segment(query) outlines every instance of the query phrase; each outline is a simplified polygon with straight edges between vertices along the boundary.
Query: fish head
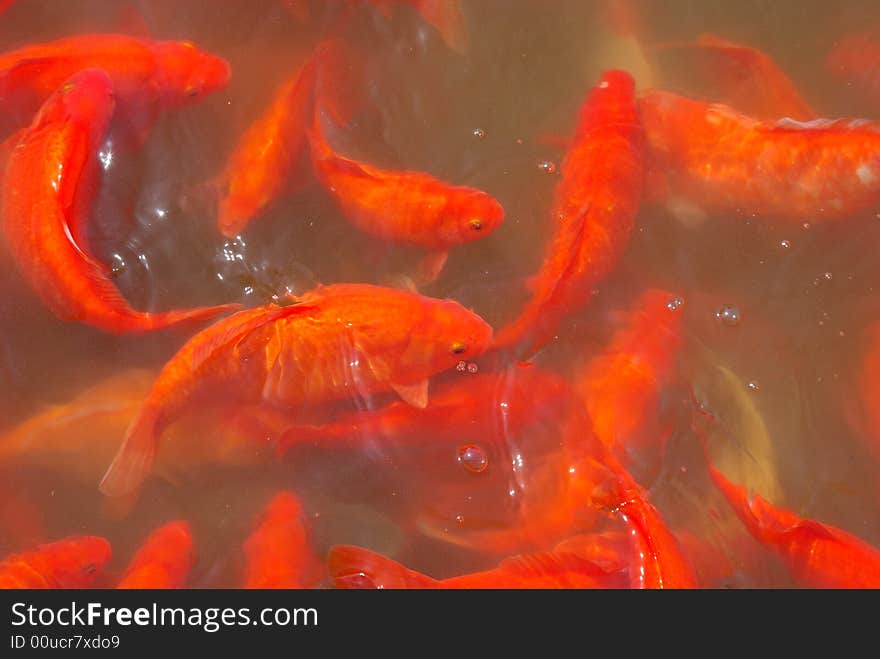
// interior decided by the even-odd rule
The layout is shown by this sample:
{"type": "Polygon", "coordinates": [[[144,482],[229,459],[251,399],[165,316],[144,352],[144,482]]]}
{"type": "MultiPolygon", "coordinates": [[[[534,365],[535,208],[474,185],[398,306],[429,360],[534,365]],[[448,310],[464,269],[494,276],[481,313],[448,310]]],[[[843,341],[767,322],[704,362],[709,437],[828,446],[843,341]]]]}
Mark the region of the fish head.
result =
{"type": "Polygon", "coordinates": [[[205,96],[223,88],[228,84],[231,74],[229,63],[223,58],[201,50],[189,41],[166,41],[157,43],[153,48],[160,72],[160,87],[163,99],[168,106],[181,106],[193,103],[205,96]]]}
{"type": "Polygon", "coordinates": [[[450,246],[474,241],[489,235],[502,224],[504,217],[504,210],[501,204],[490,195],[478,189],[464,187],[456,189],[450,196],[444,210],[444,218],[439,233],[443,241],[450,246]]]}
{"type": "Polygon", "coordinates": [[[409,384],[453,367],[459,362],[476,358],[488,349],[491,343],[493,330],[481,317],[454,301],[425,298],[420,319],[409,328],[406,346],[396,357],[392,378],[395,383],[409,384]]]}
{"type": "Polygon", "coordinates": [[[47,575],[59,588],[84,588],[90,586],[99,575],[111,557],[111,546],[106,539],[95,536],[74,536],[40,547],[40,565],[36,566],[40,572],[47,575]]]}
{"type": "Polygon", "coordinates": [[[61,121],[83,124],[91,128],[90,133],[103,135],[115,109],[115,98],[112,80],[105,71],[95,68],[80,70],[64,82],[46,101],[41,108],[35,120],[35,127],[61,121]]]}

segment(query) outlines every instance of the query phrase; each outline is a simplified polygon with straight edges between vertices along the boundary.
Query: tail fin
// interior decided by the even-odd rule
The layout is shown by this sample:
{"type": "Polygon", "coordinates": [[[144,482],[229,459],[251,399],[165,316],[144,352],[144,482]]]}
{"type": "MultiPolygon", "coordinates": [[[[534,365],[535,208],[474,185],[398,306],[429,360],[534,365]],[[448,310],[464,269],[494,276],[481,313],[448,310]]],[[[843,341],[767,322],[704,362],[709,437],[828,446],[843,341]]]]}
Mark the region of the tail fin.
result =
{"type": "Polygon", "coordinates": [[[158,414],[156,408],[146,404],[128,430],[120,448],[100,483],[100,491],[107,496],[117,498],[132,494],[139,489],[151,469],[157,449],[158,439],[158,414]]]}
{"type": "Polygon", "coordinates": [[[359,547],[347,545],[338,545],[331,548],[328,557],[328,569],[336,588],[347,589],[413,589],[436,588],[438,582],[430,577],[411,570],[393,560],[371,551],[359,547]]]}
{"type": "Polygon", "coordinates": [[[459,0],[419,0],[416,4],[416,9],[423,19],[437,30],[447,47],[460,55],[465,55],[469,49],[470,43],[469,35],[461,5],[459,0]]]}

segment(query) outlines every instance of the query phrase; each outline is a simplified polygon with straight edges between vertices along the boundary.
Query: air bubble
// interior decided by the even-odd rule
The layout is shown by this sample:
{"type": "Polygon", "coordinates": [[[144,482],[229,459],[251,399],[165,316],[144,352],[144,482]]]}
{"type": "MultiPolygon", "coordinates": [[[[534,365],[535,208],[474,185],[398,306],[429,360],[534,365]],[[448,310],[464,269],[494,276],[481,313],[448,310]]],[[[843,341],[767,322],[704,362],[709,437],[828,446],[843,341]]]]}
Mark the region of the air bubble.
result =
{"type": "Polygon", "coordinates": [[[467,368],[467,364],[463,359],[456,364],[456,371],[461,372],[465,372],[467,368]]]}
{"type": "Polygon", "coordinates": [[[791,246],[791,242],[787,240],[783,240],[779,242],[779,247],[786,250],[790,248],[791,246]]]}
{"type": "Polygon", "coordinates": [[[759,391],[760,389],[760,384],[756,381],[754,380],[747,383],[747,386],[750,390],[755,391],[759,391]]]}
{"type": "Polygon", "coordinates": [[[476,474],[484,472],[488,466],[488,457],[483,449],[479,445],[473,444],[466,444],[459,447],[457,453],[458,462],[464,466],[469,471],[476,474]]]}
{"type": "Polygon", "coordinates": [[[833,274],[830,272],[825,272],[823,275],[824,279],[826,280],[830,280],[833,278],[833,274]]]}
{"type": "Polygon", "coordinates": [[[472,130],[472,135],[474,138],[482,140],[486,137],[486,133],[484,129],[480,128],[476,128],[472,130]]]}
{"type": "Polygon", "coordinates": [[[734,326],[739,324],[740,320],[740,313],[737,307],[730,305],[723,305],[716,313],[716,318],[724,324],[728,326],[734,326]]]}
{"type": "Polygon", "coordinates": [[[672,311],[676,311],[681,308],[684,303],[683,299],[679,297],[675,297],[668,301],[666,305],[668,309],[672,311]]]}
{"type": "Polygon", "coordinates": [[[479,369],[478,365],[474,362],[471,362],[467,364],[467,372],[471,374],[475,374],[477,373],[479,369]]]}
{"type": "Polygon", "coordinates": [[[556,172],[557,168],[556,164],[553,161],[545,160],[538,163],[538,168],[548,174],[553,174],[556,172]]]}

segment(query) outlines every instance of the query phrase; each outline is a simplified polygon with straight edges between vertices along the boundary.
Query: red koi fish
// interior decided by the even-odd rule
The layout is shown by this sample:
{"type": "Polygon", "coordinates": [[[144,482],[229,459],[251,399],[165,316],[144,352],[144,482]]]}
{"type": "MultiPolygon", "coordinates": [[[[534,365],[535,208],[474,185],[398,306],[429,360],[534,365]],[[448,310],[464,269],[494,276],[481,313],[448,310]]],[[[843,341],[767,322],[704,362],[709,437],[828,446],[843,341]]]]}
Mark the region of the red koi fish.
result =
{"type": "Polygon", "coordinates": [[[489,444],[514,440],[518,434],[534,422],[561,414],[566,408],[566,395],[570,390],[564,381],[535,367],[517,365],[499,373],[483,373],[458,377],[441,382],[434,387],[428,404],[423,410],[398,400],[376,411],[368,410],[348,414],[332,422],[318,426],[295,426],[284,432],[279,441],[279,451],[284,454],[292,445],[308,443],[334,447],[355,448],[373,444],[385,447],[392,445],[415,445],[416,449],[429,442],[434,446],[465,445],[468,439],[489,444]]]}
{"type": "Polygon", "coordinates": [[[428,280],[435,278],[442,268],[450,248],[482,238],[493,232],[503,221],[504,211],[500,203],[483,191],[467,186],[456,186],[438,179],[425,172],[384,170],[340,155],[333,150],[325,137],[322,126],[323,111],[319,105],[316,111],[314,128],[311,133],[311,152],[317,179],[334,198],[346,218],[360,230],[387,241],[427,249],[431,253],[426,271],[428,280]]]}
{"type": "Polygon", "coordinates": [[[880,551],[853,535],[835,527],[799,517],[791,511],[773,506],[759,495],[749,496],[746,488],[732,483],[710,464],[710,473],[716,484],[749,532],[755,539],[772,549],[781,556],[793,578],[805,588],[880,588],[880,551]]]}
{"type": "Polygon", "coordinates": [[[307,132],[312,110],[312,96],[314,85],[314,62],[311,58],[306,64],[280,85],[267,109],[244,133],[232,152],[222,178],[225,191],[219,205],[218,228],[224,236],[233,237],[241,233],[249,223],[284,195],[293,193],[304,183],[306,174],[302,166],[308,150],[307,132]]]}
{"type": "MultiPolygon", "coordinates": [[[[816,119],[816,113],[800,94],[795,85],[769,55],[758,49],[726,40],[713,34],[704,34],[692,42],[663,44],[656,47],[661,57],[671,60],[669,68],[678,73],[686,89],[704,93],[711,100],[729,105],[741,112],[762,119],[778,119],[786,117],[801,121],[816,119]]],[[[673,75],[672,80],[679,80],[678,76],[673,75]]]]}
{"type": "Polygon", "coordinates": [[[647,450],[662,449],[668,433],[658,416],[660,396],[671,380],[681,339],[681,301],[674,294],[660,290],[647,290],[637,298],[622,327],[616,331],[605,349],[576,374],[576,387],[587,408],[597,437],[623,464],[629,464],[633,455],[647,450]]]}
{"type": "Polygon", "coordinates": [[[328,558],[328,567],[336,588],[349,589],[535,589],[566,588],[571,589],[626,588],[625,574],[620,572],[608,572],[606,568],[581,557],[575,552],[544,552],[515,556],[505,559],[495,569],[438,580],[407,568],[393,560],[371,551],[355,546],[339,545],[331,548],[328,558]]]}
{"type": "Polygon", "coordinates": [[[99,69],[87,69],[77,73],[48,99],[11,154],[3,180],[0,219],[11,254],[20,272],[34,291],[57,317],[68,322],[81,322],[113,334],[154,330],[185,321],[205,319],[238,307],[229,305],[155,313],[137,311],[131,308],[108,277],[109,268],[91,256],[86,235],[89,210],[96,193],[100,171],[98,152],[114,109],[114,94],[111,79],[99,69]]]}
{"type": "Polygon", "coordinates": [[[103,538],[92,536],[72,536],[58,541],[40,546],[33,550],[11,555],[0,563],[0,589],[72,589],[89,587],[100,574],[111,556],[111,545],[103,538]]]}
{"type": "Polygon", "coordinates": [[[522,354],[531,355],[553,338],[559,324],[565,316],[588,304],[594,286],[611,272],[628,244],[639,205],[644,175],[642,147],[643,137],[634,96],[634,81],[626,72],[613,70],[603,74],[598,84],[589,92],[581,109],[575,136],[563,162],[552,215],[555,229],[539,271],[530,282],[533,297],[518,318],[498,332],[495,345],[500,348],[516,347],[522,354]]]}
{"type": "Polygon", "coordinates": [[[319,578],[318,563],[312,553],[304,512],[298,498],[290,492],[280,492],[268,504],[257,526],[244,545],[246,561],[244,587],[250,589],[299,589],[311,587],[319,578]]]}
{"type": "Polygon", "coordinates": [[[615,474],[614,482],[606,496],[594,496],[594,503],[608,507],[628,528],[633,542],[632,556],[629,571],[632,589],[673,589],[696,588],[697,582],[693,567],[659,512],[650,502],[645,491],[613,458],[609,457],[609,466],[615,474]]]}
{"type": "Polygon", "coordinates": [[[118,34],[85,34],[60,39],[43,44],[31,45],[0,55],[0,102],[9,132],[29,122],[47,98],[78,71],[88,68],[101,68],[112,79],[118,108],[113,123],[138,144],[145,142],[149,130],[161,112],[191,104],[226,85],[230,76],[230,67],[224,59],[200,50],[194,44],[184,41],[151,41],[118,34]]]}
{"type": "Polygon", "coordinates": [[[880,38],[876,29],[850,35],[837,42],[825,61],[826,70],[837,79],[849,85],[862,94],[875,109],[880,108],[880,77],[877,72],[880,65],[880,38]]]}
{"type": "Polygon", "coordinates": [[[179,520],[164,525],[152,532],[135,555],[117,586],[118,589],[178,589],[184,587],[194,561],[194,550],[191,530],[187,521],[179,520]]]}
{"type": "Polygon", "coordinates": [[[819,222],[841,219],[880,203],[880,130],[877,123],[854,119],[823,120],[801,123],[790,120],[762,121],[739,113],[727,106],[703,103],[666,92],[653,92],[641,99],[640,108],[652,159],[651,168],[665,177],[667,201],[687,204],[695,215],[725,212],[749,217],[760,215],[799,223],[804,221],[819,222]]]}
{"type": "Polygon", "coordinates": [[[425,407],[428,401],[427,378],[454,365],[459,360],[481,354],[491,341],[492,330],[483,320],[454,301],[430,298],[405,291],[360,284],[321,286],[285,307],[268,306],[243,311],[212,325],[190,339],[161,371],[101,485],[102,492],[115,497],[134,491],[149,472],[163,429],[203,399],[243,404],[261,402],[294,411],[307,405],[392,389],[415,406],[425,407]]]}

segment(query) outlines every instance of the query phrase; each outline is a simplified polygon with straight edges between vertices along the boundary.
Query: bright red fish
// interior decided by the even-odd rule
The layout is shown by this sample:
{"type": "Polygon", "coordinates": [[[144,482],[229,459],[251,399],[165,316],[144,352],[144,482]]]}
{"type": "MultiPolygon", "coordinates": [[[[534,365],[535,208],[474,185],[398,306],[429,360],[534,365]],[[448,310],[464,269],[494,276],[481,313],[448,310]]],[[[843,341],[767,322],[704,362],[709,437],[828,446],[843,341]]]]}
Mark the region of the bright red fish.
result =
{"type": "Polygon", "coordinates": [[[552,218],[554,231],[539,271],[530,281],[533,297],[518,318],[498,332],[495,345],[501,348],[515,347],[522,354],[531,355],[553,338],[562,319],[589,303],[593,287],[611,272],[628,244],[639,206],[644,175],[643,156],[643,137],[634,96],[634,81],[626,72],[614,70],[604,73],[599,82],[588,94],[582,106],[575,135],[561,167],[561,179],[556,190],[552,218]]]}
{"type": "Polygon", "coordinates": [[[345,217],[361,231],[390,242],[429,249],[431,265],[427,267],[427,278],[432,279],[439,273],[450,248],[480,239],[492,233],[503,222],[504,211],[500,203],[485,192],[471,187],[453,185],[424,172],[404,170],[385,170],[346,157],[334,151],[324,133],[331,120],[326,114],[323,97],[318,97],[316,104],[314,128],[311,132],[311,152],[316,175],[320,183],[334,198],[345,217]]]}
{"type": "Polygon", "coordinates": [[[40,546],[33,550],[11,555],[0,563],[0,589],[73,589],[90,587],[95,579],[99,576],[111,555],[111,545],[103,538],[92,536],[72,536],[58,541],[40,546]]]}
{"type": "Polygon", "coordinates": [[[224,236],[233,237],[244,231],[248,224],[284,195],[294,193],[307,179],[303,167],[308,149],[307,133],[312,114],[312,102],[314,83],[314,60],[310,60],[280,85],[268,107],[243,134],[229,158],[221,181],[226,190],[219,203],[218,228],[224,236]]]}
{"type": "Polygon", "coordinates": [[[778,119],[786,117],[804,122],[816,118],[816,113],[800,94],[795,85],[769,55],[758,49],[733,42],[712,34],[704,34],[692,42],[662,44],[656,47],[661,57],[672,58],[673,80],[681,79],[685,89],[713,101],[727,104],[741,112],[762,119],[778,119]]]}
{"type": "Polygon", "coordinates": [[[312,552],[304,511],[298,498],[293,493],[281,491],[271,500],[262,515],[257,526],[245,543],[244,550],[246,561],[244,583],[244,589],[299,589],[311,587],[319,578],[319,566],[312,552]]]}
{"type": "Polygon", "coordinates": [[[117,589],[178,589],[184,587],[195,559],[193,541],[190,526],[186,521],[178,520],[164,525],[152,532],[137,552],[117,585],[117,589]]]}
{"type": "Polygon", "coordinates": [[[91,256],[86,236],[89,212],[97,190],[100,174],[99,149],[114,110],[113,84],[107,74],[97,69],[86,69],[75,74],[48,99],[11,154],[3,178],[0,218],[10,252],[19,271],[51,311],[62,320],[81,322],[113,334],[154,330],[185,321],[206,319],[238,306],[229,305],[156,313],[141,312],[131,308],[108,277],[109,268],[91,256]]]}
{"type": "Polygon", "coordinates": [[[606,568],[581,557],[575,552],[544,552],[515,556],[505,559],[495,569],[438,580],[407,568],[399,563],[374,552],[355,546],[339,545],[331,548],[328,558],[328,567],[336,588],[363,589],[533,589],[566,588],[570,589],[625,588],[628,583],[624,572],[608,572],[606,568]]]}
{"type": "Polygon", "coordinates": [[[743,217],[766,216],[790,222],[821,222],[837,220],[877,205],[880,200],[880,130],[877,123],[854,119],[823,120],[801,123],[790,120],[762,121],[739,113],[724,105],[706,104],[666,92],[653,92],[640,99],[640,109],[650,150],[651,168],[665,178],[666,203],[687,204],[695,215],[727,213],[743,217]]]}
{"type": "Polygon", "coordinates": [[[191,104],[226,85],[230,76],[230,67],[224,59],[200,50],[194,44],[184,41],[151,41],[118,34],[84,34],[64,38],[42,44],[30,45],[0,55],[0,105],[3,109],[7,132],[28,123],[47,98],[78,71],[88,68],[101,68],[111,78],[119,110],[114,118],[115,127],[138,143],[143,143],[149,130],[161,112],[191,104]]]}
{"type": "Polygon", "coordinates": [[[587,408],[597,437],[614,455],[626,465],[646,451],[662,450],[671,428],[665,427],[658,413],[661,395],[672,379],[678,351],[682,343],[681,332],[682,302],[675,294],[660,290],[647,290],[640,295],[626,314],[623,324],[614,334],[602,352],[590,360],[575,376],[576,387],[587,408]]]}
{"type": "Polygon", "coordinates": [[[788,510],[776,507],[758,495],[750,496],[744,487],[732,483],[710,464],[710,472],[716,484],[753,537],[773,550],[781,556],[793,578],[800,584],[809,588],[880,588],[880,551],[857,537],[838,528],[800,517],[788,510]]]}
{"type": "Polygon", "coordinates": [[[286,307],[269,306],[243,311],[219,322],[192,337],[163,368],[100,487],[104,493],[115,497],[134,491],[148,474],[164,427],[205,399],[233,404],[264,403],[294,412],[305,406],[392,389],[408,402],[423,408],[428,402],[427,378],[454,365],[459,360],[477,356],[487,348],[493,331],[483,320],[454,301],[435,299],[408,292],[363,284],[340,284],[314,289],[286,307]]]}

